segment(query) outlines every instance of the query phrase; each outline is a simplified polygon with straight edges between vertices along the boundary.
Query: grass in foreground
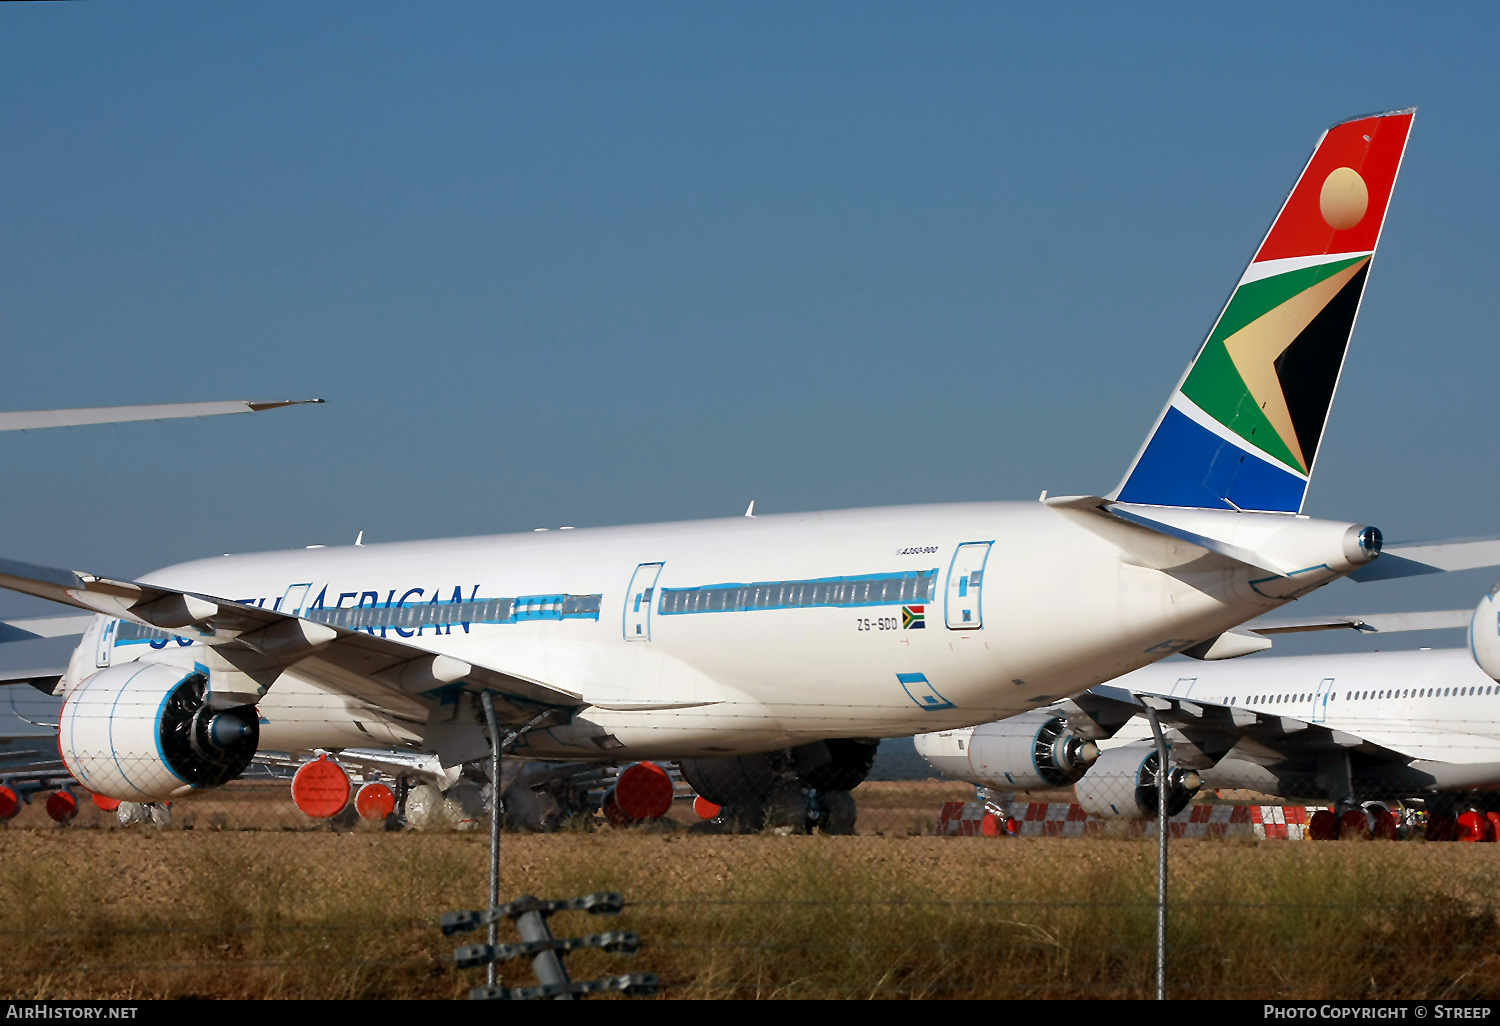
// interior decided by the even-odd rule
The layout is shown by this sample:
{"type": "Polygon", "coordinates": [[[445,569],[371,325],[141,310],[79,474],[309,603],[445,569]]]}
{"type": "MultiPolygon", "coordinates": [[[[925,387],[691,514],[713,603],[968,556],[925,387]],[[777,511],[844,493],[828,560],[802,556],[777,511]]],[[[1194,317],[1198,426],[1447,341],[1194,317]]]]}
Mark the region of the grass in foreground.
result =
{"type": "MultiPolygon", "coordinates": [[[[1154,987],[1154,842],[1104,839],[717,837],[604,832],[505,837],[503,896],[566,897],[597,890],[622,890],[632,904],[618,921],[570,913],[554,920],[558,935],[630,928],[645,936],[645,948],[633,959],[585,952],[568,959],[576,978],[642,970],[660,973],[667,997],[1144,997],[1154,987]]],[[[0,831],[0,900],[7,909],[0,991],[9,997],[464,997],[484,971],[453,969],[451,949],[482,936],[441,937],[435,922],[442,911],[482,906],[487,885],[487,841],[480,835],[143,831],[0,831]]],[[[1500,934],[1493,899],[1500,881],[1500,847],[1490,845],[1185,841],[1174,844],[1169,992],[1180,997],[1468,997],[1500,994],[1500,934]]],[[[513,985],[533,982],[526,966],[509,966],[503,980],[513,985]]]]}

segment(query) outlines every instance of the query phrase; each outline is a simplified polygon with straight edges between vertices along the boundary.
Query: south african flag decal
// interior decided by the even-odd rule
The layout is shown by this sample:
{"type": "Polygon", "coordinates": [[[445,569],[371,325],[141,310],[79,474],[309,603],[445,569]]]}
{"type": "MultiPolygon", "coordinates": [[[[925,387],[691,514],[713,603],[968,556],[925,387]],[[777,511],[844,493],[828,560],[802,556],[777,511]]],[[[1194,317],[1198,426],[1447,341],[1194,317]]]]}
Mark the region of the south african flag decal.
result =
{"type": "Polygon", "coordinates": [[[925,605],[907,605],[902,607],[902,629],[925,629],[925,605]]]}

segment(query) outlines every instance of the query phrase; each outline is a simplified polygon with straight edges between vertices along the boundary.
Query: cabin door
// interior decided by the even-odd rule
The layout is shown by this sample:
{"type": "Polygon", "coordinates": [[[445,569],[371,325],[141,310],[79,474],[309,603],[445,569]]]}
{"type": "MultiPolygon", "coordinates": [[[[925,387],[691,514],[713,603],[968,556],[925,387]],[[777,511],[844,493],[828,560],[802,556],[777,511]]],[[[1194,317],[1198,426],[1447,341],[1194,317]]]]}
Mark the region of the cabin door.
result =
{"type": "Polygon", "coordinates": [[[655,593],[655,585],[663,567],[663,563],[646,563],[638,566],[633,574],[626,593],[623,624],[624,641],[649,641],[651,636],[651,610],[655,593]]]}

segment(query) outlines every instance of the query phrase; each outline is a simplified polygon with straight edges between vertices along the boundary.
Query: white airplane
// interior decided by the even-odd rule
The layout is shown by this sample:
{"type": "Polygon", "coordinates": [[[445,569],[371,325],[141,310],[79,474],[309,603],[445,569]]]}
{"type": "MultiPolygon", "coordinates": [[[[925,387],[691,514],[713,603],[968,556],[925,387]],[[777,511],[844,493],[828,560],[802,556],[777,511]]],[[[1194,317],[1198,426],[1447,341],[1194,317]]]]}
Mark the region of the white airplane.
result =
{"type": "MultiPolygon", "coordinates": [[[[1343,122],[1326,132],[1225,307],[1119,486],[1107,496],[1051,497],[1038,502],[914,506],[237,555],[182,563],[133,581],[0,561],[0,585],[96,613],[56,688],[65,698],[58,741],[67,766],[88,790],[129,801],[157,801],[233,780],[258,751],[403,745],[437,754],[446,767],[488,756],[487,700],[522,758],[609,762],[672,758],[707,799],[739,787],[765,787],[784,770],[829,791],[859,783],[877,739],[973,724],[1041,707],[1198,644],[1338,578],[1376,567],[1381,533],[1361,523],[1310,519],[1300,511],[1414,113],[1405,110],[1343,122]]],[[[1403,573],[1494,564],[1494,545],[1407,551],[1403,573]]]]}
{"type": "MultiPolygon", "coordinates": [[[[1430,809],[1452,816],[1471,806],[1500,812],[1500,673],[1499,584],[1475,609],[1326,620],[1321,625],[1398,630],[1469,626],[1470,648],[1264,658],[1188,665],[1178,662],[1146,667],[1050,708],[971,728],[917,735],[916,749],[940,772],[990,790],[1023,790],[1073,784],[1079,802],[1089,814],[1103,819],[1155,817],[1156,756],[1144,708],[1155,707],[1168,737],[1175,815],[1198,788],[1247,789],[1296,800],[1322,801],[1346,808],[1377,801],[1423,799],[1430,809]]],[[[1289,625],[1270,622],[1263,629],[1278,634],[1289,625]]]]}

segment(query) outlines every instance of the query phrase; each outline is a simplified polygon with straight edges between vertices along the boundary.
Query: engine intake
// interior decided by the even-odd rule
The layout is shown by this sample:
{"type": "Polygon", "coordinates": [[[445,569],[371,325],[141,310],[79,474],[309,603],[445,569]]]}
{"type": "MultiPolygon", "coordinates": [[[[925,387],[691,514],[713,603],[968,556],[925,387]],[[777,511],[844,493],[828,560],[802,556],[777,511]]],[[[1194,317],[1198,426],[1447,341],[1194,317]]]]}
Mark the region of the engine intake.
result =
{"type": "MultiPolygon", "coordinates": [[[[1091,815],[1103,819],[1135,819],[1154,818],[1158,812],[1157,781],[1157,754],[1151,742],[1140,742],[1105,751],[1074,786],[1079,804],[1091,815]]],[[[1168,814],[1173,817],[1183,810],[1202,785],[1201,777],[1194,771],[1178,767],[1168,767],[1168,814]]]]}
{"type": "Polygon", "coordinates": [[[67,768],[90,792],[124,800],[147,803],[166,800],[200,788],[217,787],[242,774],[258,749],[259,717],[253,705],[217,710],[207,704],[208,682],[204,674],[162,664],[125,663],[92,674],[67,696],[60,716],[59,747],[67,768]]]}
{"type": "Polygon", "coordinates": [[[936,770],[952,777],[999,788],[1025,790],[1062,786],[1078,781],[1099,756],[1096,745],[1068,729],[1062,717],[1043,712],[1031,712],[968,729],[916,736],[916,748],[936,770]]]}

